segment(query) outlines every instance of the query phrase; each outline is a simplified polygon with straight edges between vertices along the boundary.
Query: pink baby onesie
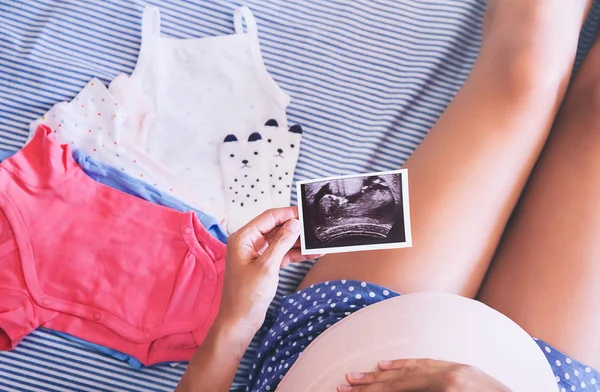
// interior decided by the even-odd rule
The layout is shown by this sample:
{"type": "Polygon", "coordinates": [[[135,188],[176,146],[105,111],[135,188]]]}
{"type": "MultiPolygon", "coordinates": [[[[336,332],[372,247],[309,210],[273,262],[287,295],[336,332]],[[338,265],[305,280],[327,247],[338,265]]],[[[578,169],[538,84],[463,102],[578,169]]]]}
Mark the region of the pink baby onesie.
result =
{"type": "Polygon", "coordinates": [[[189,360],[197,347],[204,339],[218,312],[223,281],[225,246],[206,231],[192,211],[183,213],[150,203],[91,180],[74,161],[69,147],[54,140],[48,127],[40,126],[29,144],[18,153],[0,164],[0,350],[12,349],[29,333],[40,326],[68,333],[86,340],[132,355],[147,365],[160,362],[189,360]]]}

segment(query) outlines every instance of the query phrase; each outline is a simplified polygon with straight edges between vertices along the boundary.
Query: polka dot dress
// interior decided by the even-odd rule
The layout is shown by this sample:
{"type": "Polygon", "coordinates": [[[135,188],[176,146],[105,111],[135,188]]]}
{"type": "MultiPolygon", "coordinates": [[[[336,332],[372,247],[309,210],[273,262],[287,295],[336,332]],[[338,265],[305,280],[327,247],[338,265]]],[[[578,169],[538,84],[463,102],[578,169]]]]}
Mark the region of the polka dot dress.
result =
{"type": "MultiPolygon", "coordinates": [[[[246,388],[246,392],[275,391],[279,383],[306,347],[323,332],[337,322],[360,309],[384,300],[401,295],[393,291],[371,283],[349,280],[339,280],[320,283],[288,296],[283,297],[282,305],[278,312],[265,323],[259,332],[262,339],[249,376],[246,388]]],[[[600,377],[598,372],[567,357],[542,341],[536,340],[552,366],[561,392],[576,391],[600,391],[600,386],[596,384],[600,377]]]]}
{"type": "Polygon", "coordinates": [[[582,364],[572,359],[548,344],[540,340],[536,339],[535,340],[546,356],[551,365],[558,383],[560,392],[579,391],[592,391],[596,392],[600,391],[600,373],[596,370],[582,364]]]}

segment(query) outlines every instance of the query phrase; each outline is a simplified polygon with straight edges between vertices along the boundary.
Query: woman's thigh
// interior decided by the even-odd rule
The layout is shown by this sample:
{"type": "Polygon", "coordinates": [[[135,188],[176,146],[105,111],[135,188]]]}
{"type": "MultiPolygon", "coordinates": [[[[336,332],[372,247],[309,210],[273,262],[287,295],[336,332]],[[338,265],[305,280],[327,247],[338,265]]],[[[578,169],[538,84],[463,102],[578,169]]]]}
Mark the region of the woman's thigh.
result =
{"type": "Polygon", "coordinates": [[[478,298],[485,303],[507,315],[530,333],[581,361],[600,369],[600,44],[596,43],[570,87],[546,146],[499,246],[478,298]]]}
{"type": "Polygon", "coordinates": [[[489,2],[484,20],[482,46],[477,60],[463,87],[405,166],[409,171],[413,248],[330,255],[318,260],[299,288],[325,280],[342,279],[368,280],[403,293],[430,290],[452,292],[472,297],[477,293],[504,228],[545,141],[567,85],[576,49],[579,32],[590,1],[504,1],[489,2]]]}

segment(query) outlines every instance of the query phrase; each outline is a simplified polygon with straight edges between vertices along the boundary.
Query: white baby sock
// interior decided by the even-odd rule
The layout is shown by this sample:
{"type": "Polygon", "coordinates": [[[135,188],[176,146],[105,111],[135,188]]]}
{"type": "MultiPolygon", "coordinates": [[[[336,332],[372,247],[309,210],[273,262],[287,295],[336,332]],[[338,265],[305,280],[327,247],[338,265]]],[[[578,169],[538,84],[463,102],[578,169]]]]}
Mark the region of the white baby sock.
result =
{"type": "Polygon", "coordinates": [[[293,177],[299,154],[300,144],[302,137],[302,127],[299,125],[294,125],[287,130],[279,127],[276,120],[272,119],[267,121],[264,127],[262,133],[265,142],[269,160],[269,179],[270,183],[269,188],[273,207],[285,207],[290,205],[291,189],[293,177]]]}
{"type": "Polygon", "coordinates": [[[219,154],[222,178],[226,197],[227,227],[228,232],[232,233],[266,210],[272,208],[271,195],[269,188],[269,160],[266,145],[267,141],[258,132],[254,132],[245,140],[240,140],[233,134],[227,135],[222,144],[219,154]]]}

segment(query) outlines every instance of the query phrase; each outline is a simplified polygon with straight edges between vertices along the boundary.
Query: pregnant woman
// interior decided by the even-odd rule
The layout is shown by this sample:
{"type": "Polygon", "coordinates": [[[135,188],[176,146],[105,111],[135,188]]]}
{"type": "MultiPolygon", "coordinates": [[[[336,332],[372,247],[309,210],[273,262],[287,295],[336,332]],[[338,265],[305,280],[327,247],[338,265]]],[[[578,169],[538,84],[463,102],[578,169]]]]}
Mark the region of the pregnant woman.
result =
{"type": "MultiPolygon", "coordinates": [[[[600,44],[594,45],[561,103],[569,82],[579,33],[592,0],[490,0],[485,16],[480,54],[467,81],[406,165],[410,172],[410,189],[413,248],[324,256],[316,263],[299,287],[300,291],[285,298],[275,320],[264,327],[264,338],[254,363],[248,391],[275,390],[282,378],[314,337],[355,310],[396,295],[432,291],[450,293],[476,299],[505,314],[537,340],[557,376],[558,390],[598,390],[600,361],[600,159],[600,44]],[[335,296],[334,291],[324,289],[328,283],[348,288],[350,281],[376,296],[335,296]],[[350,309],[335,317],[313,315],[323,302],[350,309]],[[286,317],[292,306],[296,309],[311,295],[318,299],[317,305],[307,304],[300,318],[286,317]],[[308,325],[318,317],[328,320],[308,325]],[[260,355],[277,352],[277,357],[260,355]]],[[[304,259],[296,248],[299,226],[294,208],[269,211],[230,237],[221,311],[207,339],[191,362],[179,386],[178,391],[227,391],[246,347],[265,319],[266,310],[276,291],[279,267],[304,259]]],[[[444,362],[412,360],[380,363],[380,372],[348,374],[340,391],[507,391],[504,385],[474,368],[444,362]]]]}

